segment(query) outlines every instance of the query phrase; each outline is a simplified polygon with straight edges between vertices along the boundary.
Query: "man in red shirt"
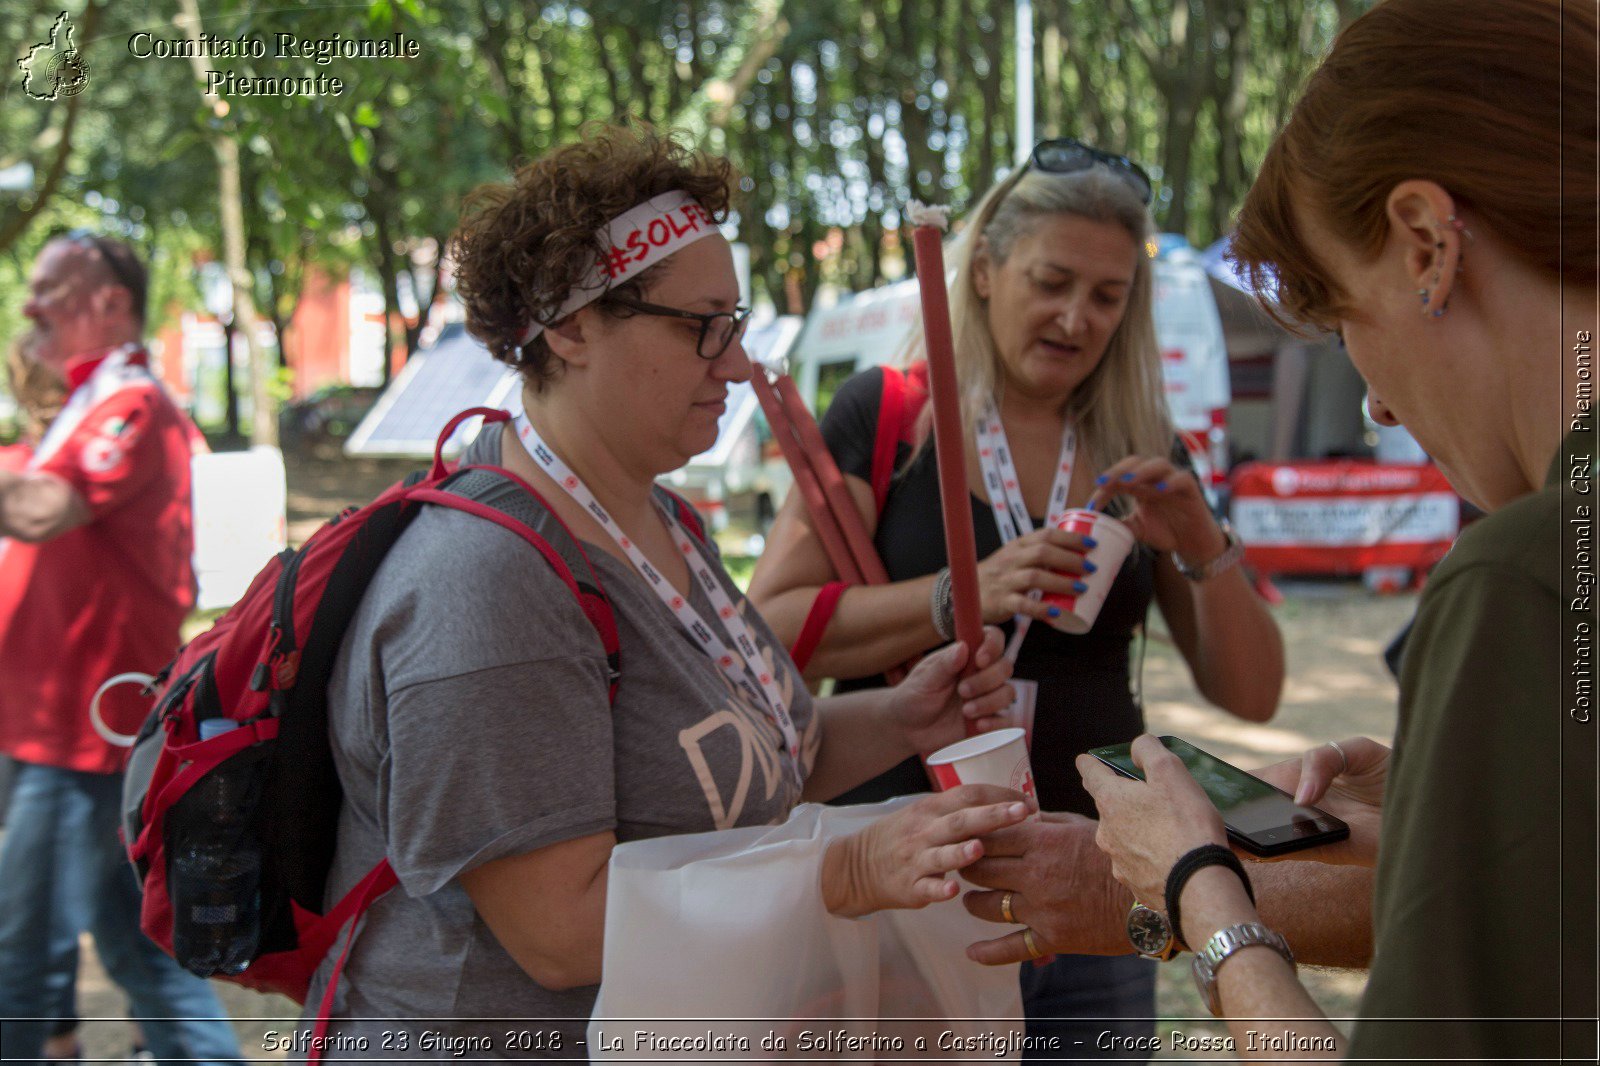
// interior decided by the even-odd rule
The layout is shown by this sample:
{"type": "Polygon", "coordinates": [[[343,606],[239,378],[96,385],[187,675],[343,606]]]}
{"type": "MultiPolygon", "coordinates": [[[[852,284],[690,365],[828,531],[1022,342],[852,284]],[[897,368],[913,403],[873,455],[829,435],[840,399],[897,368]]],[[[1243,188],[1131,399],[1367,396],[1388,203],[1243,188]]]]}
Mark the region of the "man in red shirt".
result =
{"type": "MultiPolygon", "coordinates": [[[[123,753],[90,722],[89,703],[103,681],[122,672],[157,673],[178,649],[180,624],[194,602],[189,461],[195,430],[150,373],[142,343],[146,273],[131,249],[120,242],[76,232],[48,242],[35,264],[24,309],[39,337],[34,355],[64,376],[71,394],[24,471],[0,470],[0,751],[19,764],[0,860],[0,1018],[48,1019],[73,975],[60,965],[81,929],[90,930],[106,969],[129,997],[132,1015],[142,1022],[149,1049],[161,1060],[232,1061],[240,1054],[220,1004],[206,982],[184,972],[139,931],[140,890],[117,839],[123,753]]],[[[133,733],[148,707],[132,685],[110,690],[100,706],[105,728],[133,733]]],[[[49,1021],[0,1021],[0,1057],[33,1058],[49,1029],[49,1021]]]]}

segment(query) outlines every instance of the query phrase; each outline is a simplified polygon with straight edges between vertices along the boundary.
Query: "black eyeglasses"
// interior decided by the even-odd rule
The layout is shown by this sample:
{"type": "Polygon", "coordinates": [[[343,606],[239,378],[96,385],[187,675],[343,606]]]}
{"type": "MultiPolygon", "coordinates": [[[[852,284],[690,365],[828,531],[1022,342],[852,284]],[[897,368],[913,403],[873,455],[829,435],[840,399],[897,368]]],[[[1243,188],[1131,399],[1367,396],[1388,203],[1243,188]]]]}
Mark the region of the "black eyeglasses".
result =
{"type": "Polygon", "coordinates": [[[699,322],[700,330],[697,342],[697,354],[707,361],[717,359],[736,340],[744,334],[752,309],[737,307],[733,310],[703,314],[612,295],[607,297],[608,302],[644,314],[685,319],[699,322]]]}
{"type": "Polygon", "coordinates": [[[136,314],[142,319],[144,315],[148,281],[145,273],[126,247],[107,240],[87,228],[76,228],[63,233],[62,238],[90,248],[97,252],[112,274],[115,281],[132,295],[136,314]]]}
{"type": "Polygon", "coordinates": [[[1145,205],[1149,205],[1152,198],[1152,182],[1145,170],[1126,156],[1112,154],[1069,137],[1043,141],[1034,147],[1028,164],[1044,172],[1065,174],[1086,170],[1097,164],[1104,165],[1136,191],[1145,205]]]}

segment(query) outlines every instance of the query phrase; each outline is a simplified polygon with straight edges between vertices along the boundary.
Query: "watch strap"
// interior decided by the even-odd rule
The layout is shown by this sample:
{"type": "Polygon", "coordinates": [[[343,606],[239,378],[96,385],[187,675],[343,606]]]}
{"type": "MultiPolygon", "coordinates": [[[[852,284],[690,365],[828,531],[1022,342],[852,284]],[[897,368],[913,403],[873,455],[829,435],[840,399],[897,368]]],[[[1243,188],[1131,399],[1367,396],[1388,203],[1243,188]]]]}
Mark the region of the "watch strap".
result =
{"type": "Polygon", "coordinates": [[[1294,955],[1286,939],[1279,933],[1258,922],[1246,922],[1227,927],[1217,932],[1196,952],[1192,966],[1195,982],[1213,1017],[1221,1017],[1220,997],[1216,988],[1217,974],[1223,962],[1242,949],[1253,946],[1271,947],[1288,963],[1292,971],[1297,967],[1294,955]]]}

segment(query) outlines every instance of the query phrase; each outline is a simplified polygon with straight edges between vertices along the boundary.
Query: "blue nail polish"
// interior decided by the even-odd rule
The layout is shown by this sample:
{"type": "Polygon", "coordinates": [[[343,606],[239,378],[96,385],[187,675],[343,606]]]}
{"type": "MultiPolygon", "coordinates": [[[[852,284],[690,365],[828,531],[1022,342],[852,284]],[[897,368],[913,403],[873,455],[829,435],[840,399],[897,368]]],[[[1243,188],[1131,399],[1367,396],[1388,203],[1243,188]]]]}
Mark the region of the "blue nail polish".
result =
{"type": "Polygon", "coordinates": [[[1084,573],[1091,574],[1095,572],[1098,568],[1094,563],[1085,560],[1084,565],[1084,573]]]}
{"type": "Polygon", "coordinates": [[[1167,487],[1167,483],[1163,480],[1156,483],[1155,488],[1158,491],[1166,491],[1167,487]]]}
{"type": "Polygon", "coordinates": [[[1105,475],[1101,475],[1096,478],[1096,485],[1105,485],[1108,481],[1108,477],[1105,475]]]}
{"type": "Polygon", "coordinates": [[[1134,476],[1132,472],[1128,472],[1121,476],[1120,481],[1123,482],[1128,482],[1132,480],[1134,476]]]}
{"type": "Polygon", "coordinates": [[[1091,537],[1085,536],[1083,539],[1084,546],[1091,549],[1097,547],[1097,541],[1091,537]]]}
{"type": "Polygon", "coordinates": [[[1075,592],[1080,593],[1086,592],[1088,590],[1088,586],[1083,581],[1074,581],[1072,586],[1075,592]]]}
{"type": "Polygon", "coordinates": [[[1047,615],[1051,618],[1056,618],[1060,616],[1061,612],[1059,607],[1051,606],[1047,610],[1047,615]]]}

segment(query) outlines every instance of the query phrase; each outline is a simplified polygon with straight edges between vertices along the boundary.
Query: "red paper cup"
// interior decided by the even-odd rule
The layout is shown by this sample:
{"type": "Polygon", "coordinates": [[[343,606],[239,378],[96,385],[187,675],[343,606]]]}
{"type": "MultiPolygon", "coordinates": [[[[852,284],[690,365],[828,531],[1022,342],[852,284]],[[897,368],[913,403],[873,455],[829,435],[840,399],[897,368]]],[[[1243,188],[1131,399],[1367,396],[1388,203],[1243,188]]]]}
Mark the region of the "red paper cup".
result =
{"type": "Polygon", "coordinates": [[[927,757],[927,762],[941,791],[967,784],[993,784],[1019,791],[1030,797],[1036,795],[1024,731],[1015,727],[991,731],[954,743],[927,757]]]}
{"type": "Polygon", "coordinates": [[[1087,552],[1086,558],[1096,566],[1095,572],[1077,576],[1087,587],[1086,592],[1065,594],[1044,593],[1041,603],[1059,608],[1061,615],[1048,621],[1056,628],[1071,634],[1083,634],[1091,629],[1124,562],[1132,550],[1136,539],[1127,526],[1113,517],[1096,511],[1070,510],[1063,515],[1057,527],[1064,531],[1082,534],[1096,541],[1096,546],[1087,552]]]}

